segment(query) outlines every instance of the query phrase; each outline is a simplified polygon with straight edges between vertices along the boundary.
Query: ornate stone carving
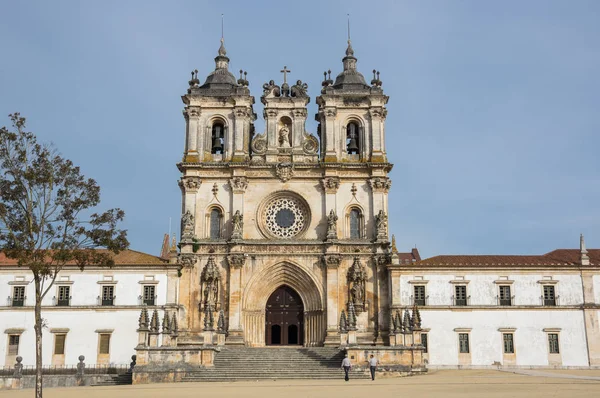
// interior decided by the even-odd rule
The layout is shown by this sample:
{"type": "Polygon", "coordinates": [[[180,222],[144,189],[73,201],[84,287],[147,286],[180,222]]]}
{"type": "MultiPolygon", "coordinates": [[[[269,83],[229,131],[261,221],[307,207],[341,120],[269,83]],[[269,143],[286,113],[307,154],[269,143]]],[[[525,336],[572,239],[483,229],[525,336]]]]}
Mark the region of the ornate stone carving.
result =
{"type": "Polygon", "coordinates": [[[324,264],[325,264],[327,268],[335,269],[338,268],[341,263],[341,256],[336,254],[331,254],[329,255],[325,255],[323,258],[324,264]]]}
{"type": "Polygon", "coordinates": [[[337,225],[338,217],[333,209],[331,209],[329,214],[327,218],[327,234],[326,239],[329,240],[335,240],[338,238],[337,231],[337,225]]]}
{"type": "Polygon", "coordinates": [[[181,236],[182,240],[188,240],[194,238],[194,217],[188,209],[181,217],[181,232],[182,230],[181,236]]]}
{"type": "Polygon", "coordinates": [[[333,108],[328,108],[326,109],[325,110],[325,116],[328,118],[332,118],[336,117],[337,113],[337,109],[333,108]]]}
{"type": "Polygon", "coordinates": [[[205,306],[211,305],[215,309],[218,302],[219,302],[220,284],[220,280],[221,278],[219,270],[215,262],[214,256],[209,256],[207,263],[204,268],[201,275],[201,284],[202,304],[205,306]]]}
{"type": "Polygon", "coordinates": [[[238,209],[233,216],[232,219],[233,230],[231,239],[232,238],[234,240],[243,238],[243,216],[238,209]]]}
{"type": "Polygon", "coordinates": [[[184,253],[179,255],[178,259],[178,263],[180,264],[184,267],[192,267],[195,265],[196,261],[196,255],[191,253],[184,253]]]}
{"type": "Polygon", "coordinates": [[[344,310],[342,310],[340,316],[339,328],[341,333],[346,333],[347,331],[347,320],[346,315],[344,310]]]}
{"type": "Polygon", "coordinates": [[[297,197],[290,195],[284,195],[274,199],[267,204],[264,210],[264,214],[263,219],[266,230],[269,234],[278,239],[292,239],[304,231],[308,225],[309,217],[309,212],[305,203],[297,197]]]}
{"type": "Polygon", "coordinates": [[[305,132],[303,137],[302,148],[304,153],[308,155],[312,155],[318,153],[319,143],[317,139],[314,135],[305,132]]]}
{"type": "Polygon", "coordinates": [[[352,265],[348,271],[347,275],[348,291],[349,302],[353,305],[356,311],[361,312],[364,310],[365,297],[366,293],[366,271],[364,266],[362,265],[358,256],[356,256],[352,265]]]}
{"type": "Polygon", "coordinates": [[[387,235],[388,217],[383,210],[380,210],[378,214],[376,216],[376,239],[379,240],[383,240],[387,239],[387,235]]]}
{"type": "Polygon", "coordinates": [[[308,85],[300,80],[297,80],[296,84],[291,87],[291,97],[308,97],[307,93],[308,85]]]}
{"type": "Polygon", "coordinates": [[[269,96],[276,97],[280,97],[281,93],[280,87],[274,83],[274,80],[270,80],[269,82],[264,84],[263,87],[263,97],[271,97],[269,96]]]}
{"type": "Polygon", "coordinates": [[[232,254],[227,257],[228,265],[229,263],[230,268],[240,268],[244,265],[245,261],[246,258],[244,254],[232,254]]]}
{"type": "Polygon", "coordinates": [[[321,180],[321,183],[326,193],[336,193],[339,188],[340,184],[340,179],[336,177],[326,177],[321,180]]]}
{"type": "Polygon", "coordinates": [[[258,134],[252,139],[251,148],[251,149],[254,154],[261,155],[265,153],[267,149],[267,143],[266,134],[258,134]]]}
{"type": "Polygon", "coordinates": [[[245,108],[235,108],[235,116],[239,118],[242,118],[249,117],[251,112],[250,111],[249,109],[245,108]]]}
{"type": "Polygon", "coordinates": [[[234,193],[244,193],[246,190],[248,185],[248,181],[246,177],[234,177],[229,180],[229,184],[232,189],[234,193]]]}
{"type": "Polygon", "coordinates": [[[294,174],[294,168],[293,164],[289,163],[280,163],[275,166],[275,172],[277,176],[282,182],[286,182],[292,178],[294,174]]]}
{"type": "Polygon", "coordinates": [[[184,188],[187,191],[194,192],[198,190],[201,184],[201,179],[198,177],[185,177],[179,181],[180,186],[184,188]]]}
{"type": "Polygon", "coordinates": [[[190,117],[199,117],[201,113],[201,112],[199,108],[195,108],[189,107],[183,110],[184,117],[186,118],[186,120],[190,117]]]}
{"type": "Polygon", "coordinates": [[[291,147],[290,140],[290,131],[288,127],[284,125],[279,131],[278,134],[278,140],[280,147],[287,148],[291,147]]]}
{"type": "Polygon", "coordinates": [[[387,265],[391,263],[391,255],[389,254],[377,254],[374,258],[374,263],[379,266],[383,266],[387,265]]]}
{"type": "Polygon", "coordinates": [[[294,109],[293,111],[293,115],[296,117],[306,117],[307,115],[307,110],[303,108],[301,109],[294,109]]]}
{"type": "Polygon", "coordinates": [[[351,188],[351,192],[354,197],[355,197],[357,192],[357,188],[355,183],[353,183],[351,188]]]}
{"type": "Polygon", "coordinates": [[[376,118],[383,117],[384,112],[383,108],[373,108],[369,110],[369,113],[372,118],[376,118]]]}
{"type": "Polygon", "coordinates": [[[381,177],[375,177],[370,179],[369,180],[369,184],[373,192],[388,192],[391,187],[391,181],[389,178],[381,177]]]}
{"type": "Polygon", "coordinates": [[[212,192],[215,197],[216,197],[219,191],[219,187],[217,183],[214,183],[212,188],[212,192]]]}

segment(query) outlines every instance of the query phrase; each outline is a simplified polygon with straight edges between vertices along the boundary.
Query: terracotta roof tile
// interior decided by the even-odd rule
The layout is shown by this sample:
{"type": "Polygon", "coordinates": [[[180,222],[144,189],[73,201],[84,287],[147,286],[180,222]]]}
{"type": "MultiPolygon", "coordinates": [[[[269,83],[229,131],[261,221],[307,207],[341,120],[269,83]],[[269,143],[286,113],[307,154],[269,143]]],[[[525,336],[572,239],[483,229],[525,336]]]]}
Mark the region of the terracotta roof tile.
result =
{"type": "MultiPolygon", "coordinates": [[[[580,253],[579,249],[558,249],[542,255],[444,255],[436,256],[416,262],[415,265],[454,266],[536,266],[551,266],[568,265],[572,266],[580,264],[580,253]]],[[[600,265],[600,249],[588,249],[588,255],[590,259],[590,263],[594,265],[600,265]]]]}
{"type": "MultiPolygon", "coordinates": [[[[166,261],[156,256],[133,250],[124,250],[114,256],[115,265],[154,265],[167,264],[166,261]]],[[[3,252],[0,252],[0,266],[13,266],[18,264],[16,260],[7,258],[3,252]]],[[[107,252],[107,249],[97,249],[98,251],[107,252]]]]}

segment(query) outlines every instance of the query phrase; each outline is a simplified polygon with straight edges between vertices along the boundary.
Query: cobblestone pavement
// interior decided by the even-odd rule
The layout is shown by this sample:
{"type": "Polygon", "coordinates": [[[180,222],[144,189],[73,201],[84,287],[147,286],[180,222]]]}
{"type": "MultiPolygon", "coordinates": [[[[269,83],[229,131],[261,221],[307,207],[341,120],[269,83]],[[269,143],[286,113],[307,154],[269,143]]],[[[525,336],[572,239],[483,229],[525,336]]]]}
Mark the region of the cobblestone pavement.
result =
{"type": "MultiPolygon", "coordinates": [[[[252,382],[220,383],[184,383],[104,387],[50,388],[44,390],[44,398],[131,398],[142,397],[146,398],[207,397],[250,397],[263,398],[278,396],[287,398],[304,397],[326,398],[341,397],[345,398],[370,396],[389,397],[417,396],[431,398],[505,398],[560,397],[577,398],[600,397],[600,381],[583,379],[566,378],[563,376],[591,376],[588,371],[555,372],[557,377],[552,377],[553,372],[545,372],[544,376],[535,376],[490,370],[432,370],[428,375],[400,378],[380,378],[374,381],[366,380],[353,380],[346,382],[339,380],[266,381],[252,382]]],[[[0,397],[32,397],[33,390],[1,391],[0,397]]]]}

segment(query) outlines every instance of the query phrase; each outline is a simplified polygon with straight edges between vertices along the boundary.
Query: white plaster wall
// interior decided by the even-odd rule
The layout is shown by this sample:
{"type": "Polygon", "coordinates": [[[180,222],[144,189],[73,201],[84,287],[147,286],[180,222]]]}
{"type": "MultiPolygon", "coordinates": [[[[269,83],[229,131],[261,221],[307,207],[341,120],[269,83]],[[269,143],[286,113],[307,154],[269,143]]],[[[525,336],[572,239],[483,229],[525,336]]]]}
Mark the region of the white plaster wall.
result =
{"type": "Polygon", "coordinates": [[[594,296],[594,300],[596,304],[600,304],[600,275],[593,275],[593,282],[594,296]]]}
{"type": "Polygon", "coordinates": [[[413,284],[408,281],[415,280],[415,276],[423,277],[427,282],[426,287],[426,295],[428,295],[428,305],[452,305],[451,297],[455,294],[454,285],[451,281],[456,280],[456,276],[464,277],[464,280],[469,281],[467,285],[467,294],[470,298],[470,305],[497,305],[496,298],[499,294],[498,285],[493,282],[505,276],[514,282],[511,286],[511,293],[514,297],[514,305],[541,305],[540,297],[543,293],[542,284],[538,283],[545,276],[550,276],[559,283],[555,284],[556,293],[559,297],[559,305],[563,306],[570,305],[580,305],[583,301],[581,278],[578,274],[481,274],[456,273],[454,274],[428,274],[402,275],[400,279],[400,286],[394,286],[393,289],[400,289],[401,305],[411,305],[410,299],[414,292],[413,284]]]}
{"type": "MultiPolygon", "coordinates": [[[[139,309],[123,310],[89,310],[43,311],[42,316],[47,322],[47,327],[43,332],[43,364],[50,364],[54,345],[54,336],[49,329],[58,328],[69,328],[65,343],[65,365],[77,365],[79,355],[84,355],[86,364],[96,364],[99,338],[96,329],[113,329],[110,345],[110,362],[116,364],[128,364],[135,353],[134,348],[137,344],[137,332],[139,309]]],[[[19,355],[23,357],[23,365],[35,365],[35,349],[34,316],[33,311],[0,311],[0,328],[4,329],[0,333],[0,357],[3,364],[8,344],[8,335],[2,332],[7,328],[24,328],[25,330],[21,336],[19,348],[19,355]]],[[[160,311],[161,319],[164,314],[160,311]]]]}
{"type": "MultiPolygon", "coordinates": [[[[77,270],[66,270],[61,272],[55,284],[50,290],[42,302],[43,306],[53,306],[53,297],[58,296],[58,287],[61,283],[61,277],[67,277],[73,282],[71,286],[72,306],[97,306],[97,297],[101,295],[102,285],[97,283],[103,280],[105,276],[113,276],[113,280],[118,282],[115,285],[115,305],[139,305],[138,297],[143,294],[143,284],[138,283],[146,276],[154,276],[154,280],[158,282],[155,289],[157,300],[157,305],[164,305],[167,297],[167,280],[166,271],[150,270],[131,271],[129,270],[108,269],[97,271],[90,270],[81,272],[77,270]]],[[[13,295],[13,285],[9,285],[9,281],[14,281],[16,276],[24,276],[26,281],[32,281],[32,272],[24,271],[11,271],[0,272],[0,307],[11,306],[7,299],[13,295]]],[[[35,290],[33,281],[26,286],[26,305],[33,306],[35,302],[35,290]]]]}
{"type": "Polygon", "coordinates": [[[479,311],[421,310],[422,328],[429,328],[428,342],[429,364],[434,365],[458,365],[458,333],[453,330],[457,328],[472,328],[470,335],[470,349],[473,366],[490,366],[496,361],[502,363],[502,337],[499,328],[516,328],[514,337],[517,366],[548,366],[548,348],[547,337],[544,328],[561,328],[559,345],[564,366],[588,366],[583,316],[581,311],[563,311],[501,310],[479,311]]]}

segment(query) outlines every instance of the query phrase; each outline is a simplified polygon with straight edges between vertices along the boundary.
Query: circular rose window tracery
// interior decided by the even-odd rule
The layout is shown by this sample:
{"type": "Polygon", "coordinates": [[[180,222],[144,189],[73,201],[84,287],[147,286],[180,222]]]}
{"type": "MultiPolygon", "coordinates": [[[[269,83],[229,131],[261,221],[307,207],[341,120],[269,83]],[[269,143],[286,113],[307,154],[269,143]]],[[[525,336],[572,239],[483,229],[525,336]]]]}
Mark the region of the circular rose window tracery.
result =
{"type": "Polygon", "coordinates": [[[283,239],[290,239],[295,237],[305,230],[309,221],[308,212],[307,207],[301,199],[283,194],[269,200],[264,208],[263,218],[266,229],[269,234],[276,238],[283,239]]]}

